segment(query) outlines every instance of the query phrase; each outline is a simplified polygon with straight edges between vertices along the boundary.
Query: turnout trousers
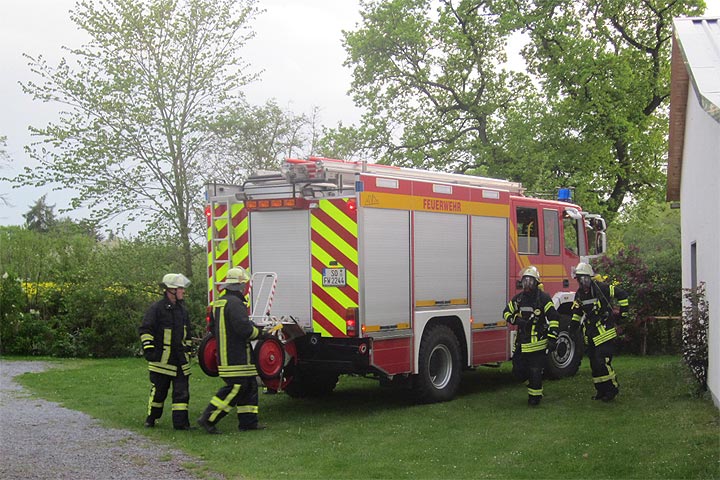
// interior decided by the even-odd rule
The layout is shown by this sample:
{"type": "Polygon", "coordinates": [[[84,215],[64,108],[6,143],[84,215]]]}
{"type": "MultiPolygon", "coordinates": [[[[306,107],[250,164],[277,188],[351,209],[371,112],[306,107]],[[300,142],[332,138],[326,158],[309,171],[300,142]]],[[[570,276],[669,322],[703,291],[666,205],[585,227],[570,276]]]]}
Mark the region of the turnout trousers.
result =
{"type": "Polygon", "coordinates": [[[180,428],[189,426],[188,410],[189,398],[189,377],[183,374],[182,369],[178,368],[177,376],[164,375],[153,371],[149,372],[151,385],[152,383],[148,405],[148,419],[156,420],[162,416],[164,403],[172,383],[172,420],[174,428],[180,428]]]}
{"type": "Polygon", "coordinates": [[[534,397],[537,401],[543,396],[542,377],[546,359],[545,350],[534,352],[528,352],[524,353],[516,351],[513,357],[513,374],[520,382],[527,382],[527,390],[529,399],[534,397]]]}
{"type": "Polygon", "coordinates": [[[590,362],[593,382],[596,390],[596,394],[595,398],[601,400],[612,400],[619,392],[619,386],[616,373],[612,366],[612,362],[614,351],[614,339],[603,343],[597,346],[592,345],[588,345],[588,355],[590,362]]]}
{"type": "Polygon", "coordinates": [[[217,393],[211,400],[203,415],[211,425],[214,425],[224,417],[235,409],[238,419],[238,426],[241,430],[258,424],[258,384],[255,376],[249,377],[223,377],[226,385],[219,389],[217,393]]]}

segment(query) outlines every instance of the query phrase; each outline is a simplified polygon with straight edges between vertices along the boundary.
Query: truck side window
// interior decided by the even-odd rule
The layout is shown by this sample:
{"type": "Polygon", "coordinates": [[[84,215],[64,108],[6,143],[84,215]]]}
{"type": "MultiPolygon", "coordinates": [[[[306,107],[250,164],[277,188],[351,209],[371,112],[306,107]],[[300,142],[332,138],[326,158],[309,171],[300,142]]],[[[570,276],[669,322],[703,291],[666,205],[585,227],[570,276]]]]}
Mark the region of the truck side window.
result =
{"type": "Polygon", "coordinates": [[[545,209],[543,210],[544,232],[544,249],[546,255],[560,255],[559,230],[559,214],[557,210],[545,209]]]}
{"type": "Polygon", "coordinates": [[[518,253],[525,254],[535,255],[539,253],[538,230],[538,217],[536,208],[518,207],[516,213],[517,221],[518,253]]]}
{"type": "Polygon", "coordinates": [[[572,218],[564,217],[563,220],[565,248],[572,253],[577,256],[579,251],[578,246],[577,221],[572,218]]]}

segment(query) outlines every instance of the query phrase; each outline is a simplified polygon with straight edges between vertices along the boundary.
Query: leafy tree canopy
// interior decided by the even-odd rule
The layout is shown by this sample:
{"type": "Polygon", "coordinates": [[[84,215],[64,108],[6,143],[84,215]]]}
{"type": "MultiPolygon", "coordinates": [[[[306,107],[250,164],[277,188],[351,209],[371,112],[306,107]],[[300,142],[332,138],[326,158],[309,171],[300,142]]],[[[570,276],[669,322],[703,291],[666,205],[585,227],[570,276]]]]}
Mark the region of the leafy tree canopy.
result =
{"type": "Polygon", "coordinates": [[[346,65],[353,69],[352,93],[357,104],[367,110],[358,127],[341,127],[329,133],[322,146],[327,150],[364,155],[394,164],[502,177],[523,182],[531,193],[553,191],[556,187],[575,186],[577,200],[587,208],[613,218],[625,203],[658,198],[664,184],[663,164],[666,152],[667,113],[672,17],[702,13],[702,0],[671,2],[580,0],[521,1],[517,0],[361,0],[362,22],[356,30],[345,33],[346,65]],[[523,52],[528,72],[519,74],[505,68],[505,47],[511,34],[525,33],[529,41],[523,52]]]}
{"type": "Polygon", "coordinates": [[[22,86],[35,100],[60,102],[67,107],[56,123],[30,129],[41,140],[29,149],[31,156],[40,163],[41,168],[28,168],[14,180],[20,184],[38,186],[53,183],[75,190],[72,207],[88,206],[97,220],[118,219],[125,215],[127,221],[143,220],[149,229],[183,245],[186,275],[192,275],[191,244],[192,212],[201,197],[200,154],[208,145],[208,128],[224,108],[231,108],[241,100],[239,89],[253,79],[239,55],[242,45],[253,36],[250,25],[257,12],[254,0],[108,0],[100,2],[80,1],[71,13],[72,22],[90,35],[89,44],[69,51],[71,60],[63,59],[58,66],[49,65],[42,57],[29,58],[31,70],[42,79],[22,86]]]}

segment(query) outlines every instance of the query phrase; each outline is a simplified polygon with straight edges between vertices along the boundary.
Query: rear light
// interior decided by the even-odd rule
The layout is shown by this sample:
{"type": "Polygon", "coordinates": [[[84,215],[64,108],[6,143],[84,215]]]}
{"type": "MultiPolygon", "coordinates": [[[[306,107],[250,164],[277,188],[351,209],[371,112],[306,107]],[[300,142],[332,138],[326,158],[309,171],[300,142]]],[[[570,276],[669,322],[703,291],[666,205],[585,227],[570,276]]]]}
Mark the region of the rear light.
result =
{"type": "Polygon", "coordinates": [[[357,337],[358,335],[357,325],[358,309],[356,308],[347,308],[345,313],[346,325],[346,334],[350,337],[357,337]]]}
{"type": "Polygon", "coordinates": [[[210,205],[207,205],[205,208],[204,212],[206,217],[209,218],[211,217],[211,209],[210,205]]]}
{"type": "Polygon", "coordinates": [[[358,208],[357,207],[356,199],[353,198],[348,200],[347,205],[348,210],[353,211],[354,211],[358,208]]]}
{"type": "Polygon", "coordinates": [[[212,317],[212,305],[211,307],[210,305],[206,307],[206,327],[209,332],[210,330],[210,324],[212,317]]]}
{"type": "Polygon", "coordinates": [[[267,209],[301,209],[306,208],[308,204],[307,200],[300,198],[296,198],[291,198],[270,199],[256,200],[247,200],[245,203],[245,207],[250,210],[267,209]]]}

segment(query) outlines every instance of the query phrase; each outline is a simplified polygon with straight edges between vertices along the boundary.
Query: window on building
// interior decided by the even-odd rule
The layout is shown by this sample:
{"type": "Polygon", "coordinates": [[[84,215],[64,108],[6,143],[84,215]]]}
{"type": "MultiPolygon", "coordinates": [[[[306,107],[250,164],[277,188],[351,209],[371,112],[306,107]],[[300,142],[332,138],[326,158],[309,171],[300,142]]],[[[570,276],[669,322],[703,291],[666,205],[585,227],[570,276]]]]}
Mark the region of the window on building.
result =
{"type": "Polygon", "coordinates": [[[539,254],[539,247],[538,218],[537,209],[525,207],[518,207],[516,211],[518,244],[518,253],[522,254],[535,255],[539,254]]]}

